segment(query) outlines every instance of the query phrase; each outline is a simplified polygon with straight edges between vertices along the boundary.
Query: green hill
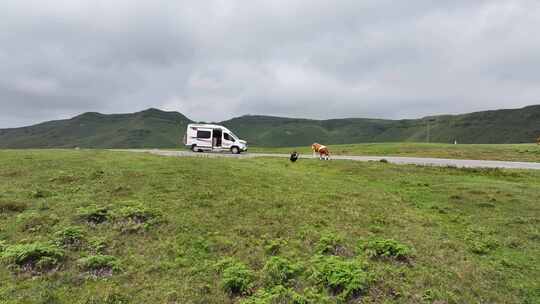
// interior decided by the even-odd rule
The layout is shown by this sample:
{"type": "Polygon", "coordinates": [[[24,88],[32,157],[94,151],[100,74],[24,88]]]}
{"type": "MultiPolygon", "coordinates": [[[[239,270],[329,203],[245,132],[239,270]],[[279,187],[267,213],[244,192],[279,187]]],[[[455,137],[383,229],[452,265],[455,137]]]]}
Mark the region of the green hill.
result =
{"type": "Polygon", "coordinates": [[[191,121],[179,112],[167,112],[155,109],[147,110],[130,114],[116,114],[108,115],[92,112],[85,113],[67,120],[60,120],[47,122],[27,127],[8,129],[0,129],[0,148],[36,148],[69,147],[116,148],[168,147],[173,147],[178,145],[186,126],[191,121]]]}
{"type": "MultiPolygon", "coordinates": [[[[340,144],[370,142],[424,142],[428,140],[428,126],[429,125],[429,142],[449,143],[457,140],[461,143],[522,143],[533,142],[536,137],[540,136],[540,104],[519,109],[511,109],[477,112],[468,114],[432,116],[418,119],[392,120],[357,118],[317,120],[248,115],[221,122],[243,138],[247,139],[250,145],[263,146],[297,146],[310,144],[316,141],[328,144],[340,144]]],[[[7,129],[0,129],[0,148],[90,147],[95,148],[141,148],[145,147],[166,148],[181,146],[181,138],[186,126],[191,120],[177,112],[167,112],[156,109],[149,109],[138,113],[108,115],[97,113],[85,113],[70,119],[47,122],[27,127],[7,129]]]]}
{"type": "Polygon", "coordinates": [[[251,145],[262,146],[283,146],[306,145],[317,141],[329,144],[338,144],[372,142],[427,142],[427,131],[429,122],[430,142],[449,143],[455,139],[462,143],[532,143],[536,137],[540,136],[540,104],[519,109],[487,111],[458,115],[450,115],[432,116],[419,119],[393,120],[353,118],[346,119],[314,120],[285,118],[262,116],[244,116],[222,122],[241,136],[247,138],[251,145]]]}

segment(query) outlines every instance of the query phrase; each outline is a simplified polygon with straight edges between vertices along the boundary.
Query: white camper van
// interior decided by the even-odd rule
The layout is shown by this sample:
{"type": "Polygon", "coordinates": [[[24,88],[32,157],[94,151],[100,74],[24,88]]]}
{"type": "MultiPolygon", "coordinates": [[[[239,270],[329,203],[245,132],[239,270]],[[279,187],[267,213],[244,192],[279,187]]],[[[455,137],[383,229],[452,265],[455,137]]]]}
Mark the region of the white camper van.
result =
{"type": "Polygon", "coordinates": [[[235,134],[223,126],[211,124],[188,124],[185,136],[184,137],[184,144],[194,152],[211,151],[230,151],[234,154],[238,154],[247,150],[247,142],[238,138],[235,134]]]}

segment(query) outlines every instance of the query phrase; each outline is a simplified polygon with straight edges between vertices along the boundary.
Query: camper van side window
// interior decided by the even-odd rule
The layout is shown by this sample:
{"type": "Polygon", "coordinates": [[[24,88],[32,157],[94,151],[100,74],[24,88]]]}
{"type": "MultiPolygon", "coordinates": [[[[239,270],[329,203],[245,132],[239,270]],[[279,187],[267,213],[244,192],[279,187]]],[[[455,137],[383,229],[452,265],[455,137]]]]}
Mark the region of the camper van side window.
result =
{"type": "Polygon", "coordinates": [[[207,139],[211,137],[211,132],[209,131],[204,131],[198,130],[197,133],[197,138],[200,138],[207,139]]]}
{"type": "Polygon", "coordinates": [[[235,140],[230,134],[226,133],[224,133],[224,139],[227,140],[234,142],[235,140]]]}

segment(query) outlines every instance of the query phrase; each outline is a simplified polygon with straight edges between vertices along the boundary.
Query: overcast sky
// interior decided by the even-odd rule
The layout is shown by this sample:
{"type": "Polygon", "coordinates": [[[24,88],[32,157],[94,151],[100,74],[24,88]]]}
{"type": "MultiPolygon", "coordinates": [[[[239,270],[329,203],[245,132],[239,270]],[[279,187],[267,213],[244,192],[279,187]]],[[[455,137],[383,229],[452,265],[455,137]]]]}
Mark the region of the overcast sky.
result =
{"type": "Polygon", "coordinates": [[[511,108],[540,103],[540,1],[422,0],[350,0],[306,1],[164,0],[0,0],[0,127],[14,127],[54,119],[67,118],[85,111],[108,113],[134,112],[151,107],[180,111],[195,120],[218,121],[245,114],[258,114],[314,118],[359,117],[408,118],[441,113],[460,113],[486,109],[511,108]]]}

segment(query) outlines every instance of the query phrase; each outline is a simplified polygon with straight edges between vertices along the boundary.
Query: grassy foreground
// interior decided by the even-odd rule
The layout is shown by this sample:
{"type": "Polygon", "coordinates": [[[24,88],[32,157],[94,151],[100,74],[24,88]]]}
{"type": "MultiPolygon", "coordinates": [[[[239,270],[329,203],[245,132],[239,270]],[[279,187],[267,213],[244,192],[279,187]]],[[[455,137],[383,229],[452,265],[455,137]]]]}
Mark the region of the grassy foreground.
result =
{"type": "MultiPolygon", "coordinates": [[[[522,161],[533,162],[540,162],[540,145],[532,144],[462,144],[454,145],[450,144],[426,143],[371,143],[369,144],[359,144],[329,145],[331,152],[337,155],[365,155],[388,156],[430,157],[441,158],[488,160],[522,161]]],[[[259,147],[250,148],[250,152],[289,153],[295,150],[301,153],[311,153],[311,146],[295,147],[286,147],[281,148],[259,147]]]]}
{"type": "Polygon", "coordinates": [[[283,159],[225,159],[173,158],[105,151],[0,151],[0,303],[450,303],[538,303],[540,299],[540,171],[487,170],[399,166],[383,163],[301,160],[293,165],[283,159]]]}

